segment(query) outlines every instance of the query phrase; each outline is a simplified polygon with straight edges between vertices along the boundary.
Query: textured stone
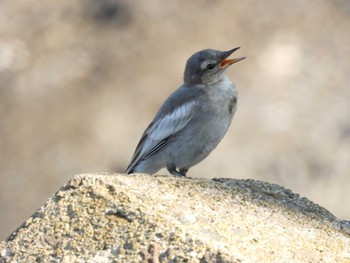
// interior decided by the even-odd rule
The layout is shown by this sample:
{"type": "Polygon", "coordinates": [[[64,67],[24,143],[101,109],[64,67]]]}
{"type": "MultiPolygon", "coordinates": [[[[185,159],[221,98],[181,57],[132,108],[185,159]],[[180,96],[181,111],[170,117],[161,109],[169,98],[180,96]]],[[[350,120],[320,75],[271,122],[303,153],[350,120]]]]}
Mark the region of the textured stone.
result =
{"type": "Polygon", "coordinates": [[[216,179],[210,180],[162,176],[109,174],[84,174],[76,176],[63,187],[0,245],[0,262],[175,262],[343,262],[350,262],[350,249],[349,222],[339,220],[323,208],[278,185],[251,180],[216,179]]]}

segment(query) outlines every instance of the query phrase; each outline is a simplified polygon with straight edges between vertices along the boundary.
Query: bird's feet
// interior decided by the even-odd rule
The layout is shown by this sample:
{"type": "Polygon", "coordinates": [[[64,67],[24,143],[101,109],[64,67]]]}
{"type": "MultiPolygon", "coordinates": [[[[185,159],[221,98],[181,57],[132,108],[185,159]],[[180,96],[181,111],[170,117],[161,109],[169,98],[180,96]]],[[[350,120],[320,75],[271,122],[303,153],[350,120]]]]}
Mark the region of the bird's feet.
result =
{"type": "Polygon", "coordinates": [[[168,164],[167,169],[169,172],[170,173],[173,175],[178,176],[185,177],[187,172],[188,172],[188,169],[187,168],[183,168],[178,171],[176,169],[175,165],[169,165],[168,164]]]}

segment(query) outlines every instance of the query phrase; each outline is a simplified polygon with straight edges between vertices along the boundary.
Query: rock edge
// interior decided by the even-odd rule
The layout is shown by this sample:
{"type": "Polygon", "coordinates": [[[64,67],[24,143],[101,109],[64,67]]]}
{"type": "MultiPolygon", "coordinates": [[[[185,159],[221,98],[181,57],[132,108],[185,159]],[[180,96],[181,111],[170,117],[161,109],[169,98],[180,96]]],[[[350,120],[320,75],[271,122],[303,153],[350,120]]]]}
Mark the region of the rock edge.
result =
{"type": "Polygon", "coordinates": [[[350,225],[348,221],[339,220],[325,209],[281,186],[253,180],[217,179],[212,180],[174,177],[154,175],[94,174],[82,174],[74,177],[4,241],[0,245],[0,262],[99,262],[263,262],[277,261],[310,262],[350,262],[350,225]]]}

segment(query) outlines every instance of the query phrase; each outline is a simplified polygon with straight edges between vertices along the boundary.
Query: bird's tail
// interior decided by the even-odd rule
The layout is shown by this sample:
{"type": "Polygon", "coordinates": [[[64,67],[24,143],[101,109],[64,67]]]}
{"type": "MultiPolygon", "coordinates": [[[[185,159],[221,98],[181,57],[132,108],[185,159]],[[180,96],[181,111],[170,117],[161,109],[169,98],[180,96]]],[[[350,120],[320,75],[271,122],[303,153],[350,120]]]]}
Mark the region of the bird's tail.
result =
{"type": "Polygon", "coordinates": [[[133,173],[134,166],[133,168],[131,164],[130,164],[127,168],[125,172],[126,174],[130,174],[133,173]]]}

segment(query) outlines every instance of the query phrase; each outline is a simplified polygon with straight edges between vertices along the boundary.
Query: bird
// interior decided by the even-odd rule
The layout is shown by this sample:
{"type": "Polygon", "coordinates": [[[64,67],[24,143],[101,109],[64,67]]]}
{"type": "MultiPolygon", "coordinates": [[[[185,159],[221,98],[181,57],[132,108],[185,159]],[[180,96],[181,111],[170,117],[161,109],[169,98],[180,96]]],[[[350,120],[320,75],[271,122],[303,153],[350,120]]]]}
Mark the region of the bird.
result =
{"type": "Polygon", "coordinates": [[[247,58],[243,57],[229,59],[229,56],[241,47],[237,47],[227,51],[222,51],[211,49],[206,49],[196,52],[187,60],[184,72],[183,84],[167,98],[143,134],[137,146],[130,163],[126,170],[127,174],[139,173],[156,174],[161,168],[166,168],[170,174],[177,176],[186,176],[189,169],[203,160],[215,149],[226,133],[230,125],[237,108],[237,90],[234,84],[225,74],[226,69],[233,64],[247,58]]]}

